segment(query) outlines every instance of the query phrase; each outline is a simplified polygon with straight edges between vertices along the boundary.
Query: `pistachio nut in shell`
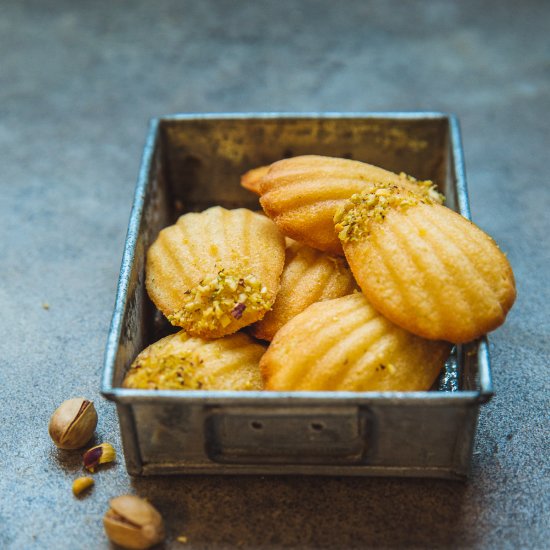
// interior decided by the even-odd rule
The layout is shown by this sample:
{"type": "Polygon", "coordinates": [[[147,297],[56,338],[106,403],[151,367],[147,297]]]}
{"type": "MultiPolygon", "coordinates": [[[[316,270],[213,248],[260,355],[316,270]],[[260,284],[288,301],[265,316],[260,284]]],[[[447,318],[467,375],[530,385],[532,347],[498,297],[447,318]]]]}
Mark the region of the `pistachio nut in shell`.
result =
{"type": "Polygon", "coordinates": [[[136,496],[130,495],[122,495],[111,500],[109,509],[103,519],[104,527],[109,540],[125,548],[134,549],[146,549],[161,542],[165,538],[163,520],[160,514],[149,502],[136,496]]]}
{"type": "Polygon", "coordinates": [[[51,417],[49,424],[49,434],[56,446],[62,449],[77,449],[83,447],[92,437],[96,427],[98,419],[93,402],[82,397],[77,397],[65,401],[56,409],[51,417]]]}

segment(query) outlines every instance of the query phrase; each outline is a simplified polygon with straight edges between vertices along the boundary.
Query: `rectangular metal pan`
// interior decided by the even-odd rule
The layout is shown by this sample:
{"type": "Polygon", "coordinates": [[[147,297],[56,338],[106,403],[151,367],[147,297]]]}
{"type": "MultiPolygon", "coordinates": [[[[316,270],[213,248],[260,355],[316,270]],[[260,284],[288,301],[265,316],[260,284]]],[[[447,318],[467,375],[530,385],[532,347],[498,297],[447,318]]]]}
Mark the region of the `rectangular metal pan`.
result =
{"type": "Polygon", "coordinates": [[[167,327],[146,294],[144,282],[146,252],[161,228],[175,221],[185,211],[199,211],[213,205],[258,209],[257,199],[239,186],[239,177],[245,170],[291,156],[312,153],[360,160],[436,182],[447,197],[446,204],[466,217],[470,217],[459,125],[452,114],[421,113],[227,114],[166,116],[151,121],[136,188],[122,263],[114,313],[107,343],[101,389],[104,396],[116,402],[127,468],[131,475],[212,473],[217,474],[302,474],[435,477],[462,479],[467,475],[480,405],[493,395],[486,338],[455,348],[436,387],[427,392],[292,392],[147,391],[120,388],[129,365],[143,348],[166,334],[167,327]]]}

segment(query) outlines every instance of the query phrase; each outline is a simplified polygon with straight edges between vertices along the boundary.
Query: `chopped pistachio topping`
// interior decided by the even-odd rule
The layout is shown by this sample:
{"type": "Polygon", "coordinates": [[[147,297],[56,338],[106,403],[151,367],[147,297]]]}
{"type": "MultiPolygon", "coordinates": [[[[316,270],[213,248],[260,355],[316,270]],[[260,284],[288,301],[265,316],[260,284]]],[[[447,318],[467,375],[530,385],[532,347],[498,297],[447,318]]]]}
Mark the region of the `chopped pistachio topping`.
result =
{"type": "Polygon", "coordinates": [[[420,203],[429,204],[434,202],[427,196],[420,196],[388,183],[376,183],[366,190],[359,194],[354,194],[337,212],[334,218],[335,225],[339,237],[342,242],[356,241],[368,236],[371,222],[382,222],[387,215],[389,210],[398,209],[402,210],[420,203]]]}
{"type": "Polygon", "coordinates": [[[401,171],[400,177],[405,179],[409,182],[414,185],[414,188],[409,188],[412,192],[423,197],[426,197],[439,204],[443,204],[445,200],[445,196],[437,191],[437,186],[430,180],[424,180],[426,181],[419,180],[401,171]]]}
{"type": "Polygon", "coordinates": [[[166,356],[151,355],[138,360],[130,369],[125,384],[128,387],[142,389],[176,389],[197,390],[209,385],[210,381],[206,375],[201,372],[203,361],[195,352],[184,352],[184,353],[165,355],[166,356]]]}
{"type": "Polygon", "coordinates": [[[228,326],[232,321],[240,319],[244,313],[263,311],[269,310],[273,302],[273,298],[264,285],[253,275],[246,275],[232,274],[222,269],[214,276],[209,276],[204,279],[194,288],[186,292],[183,305],[179,310],[167,317],[172,324],[186,328],[192,327],[198,333],[222,329],[228,326]]]}

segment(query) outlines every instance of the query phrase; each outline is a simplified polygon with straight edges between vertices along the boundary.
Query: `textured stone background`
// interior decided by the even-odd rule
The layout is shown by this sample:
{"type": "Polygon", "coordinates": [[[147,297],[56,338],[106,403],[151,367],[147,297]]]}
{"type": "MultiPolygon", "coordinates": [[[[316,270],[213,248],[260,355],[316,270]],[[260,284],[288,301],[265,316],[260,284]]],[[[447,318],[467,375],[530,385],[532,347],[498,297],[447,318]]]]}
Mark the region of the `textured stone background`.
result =
{"type": "Polygon", "coordinates": [[[550,90],[550,2],[541,1],[370,2],[92,1],[0,1],[0,301],[1,359],[0,548],[81,549],[108,547],[100,520],[110,496],[129,491],[150,497],[166,517],[169,537],[165,548],[178,548],[177,535],[188,535],[188,548],[323,548],[410,547],[543,548],[550,537],[548,443],[550,324],[548,315],[550,258],[549,231],[550,183],[548,173],[550,90]],[[482,409],[470,483],[395,479],[191,477],[130,480],[121,461],[96,475],[96,486],[86,499],[73,499],[69,486],[80,470],[79,456],[56,452],[45,431],[51,411],[66,398],[82,394],[95,400],[100,416],[98,437],[121,447],[114,407],[98,394],[103,353],[132,196],[148,118],[170,112],[413,110],[455,111],[462,121],[473,218],[501,244],[515,268],[519,298],[505,325],[490,337],[496,397],[482,409]]]}

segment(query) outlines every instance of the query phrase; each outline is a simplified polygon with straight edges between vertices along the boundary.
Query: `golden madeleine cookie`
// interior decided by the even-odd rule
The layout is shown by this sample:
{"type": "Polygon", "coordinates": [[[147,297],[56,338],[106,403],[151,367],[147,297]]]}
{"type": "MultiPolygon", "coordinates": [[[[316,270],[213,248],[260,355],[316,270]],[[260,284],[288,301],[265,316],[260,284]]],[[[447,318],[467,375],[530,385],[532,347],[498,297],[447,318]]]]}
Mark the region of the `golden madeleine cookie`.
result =
{"type": "Polygon", "coordinates": [[[466,218],[426,197],[418,197],[398,187],[387,184],[377,184],[360,194],[354,195],[335,216],[336,227],[350,266],[359,285],[373,306],[394,323],[422,337],[459,343],[470,341],[500,326],[514,302],[516,293],[513,273],[510,264],[493,239],[466,218]]]}
{"type": "Polygon", "coordinates": [[[266,175],[269,170],[270,166],[260,166],[262,167],[255,168],[248,171],[242,175],[240,180],[241,186],[257,195],[261,194],[260,190],[260,186],[262,178],[266,175]]]}
{"type": "Polygon", "coordinates": [[[354,194],[362,191],[367,184],[375,182],[387,182],[397,184],[423,196],[430,196],[434,200],[442,202],[443,198],[435,189],[434,184],[430,181],[418,181],[403,173],[399,175],[375,166],[356,161],[322,156],[309,155],[285,159],[272,164],[259,181],[258,187],[261,194],[260,202],[265,212],[278,226],[284,234],[315,248],[335,254],[342,254],[342,248],[334,230],[333,217],[339,207],[354,194]]]}
{"type": "Polygon", "coordinates": [[[292,319],[278,331],[267,351],[259,361],[267,390],[288,391],[298,390],[307,391],[413,391],[428,390],[436,379],[450,352],[451,343],[423,339],[400,328],[379,314],[369,303],[362,293],[356,293],[343,297],[313,304],[292,319]]]}
{"type": "Polygon", "coordinates": [[[173,325],[181,326],[194,336],[216,338],[231,333],[262,318],[272,305],[278,289],[285,256],[285,241],[274,223],[266,217],[246,209],[227,210],[221,207],[213,207],[200,213],[191,213],[181,216],[175,224],[162,230],[156,240],[148,250],[146,266],[146,288],[153,302],[166,316],[173,325]]]}
{"type": "Polygon", "coordinates": [[[342,257],[332,255],[312,248],[307,245],[288,239],[291,243],[287,246],[285,266],[281,278],[280,288],[272,308],[263,318],[252,326],[252,334],[260,339],[271,340],[277,331],[288,321],[313,303],[320,301],[341,297],[352,293],[357,287],[351,271],[342,257]]]}
{"type": "Polygon", "coordinates": [[[139,354],[132,364],[123,383],[123,387],[136,389],[219,390],[263,390],[263,383],[259,367],[259,361],[265,350],[263,346],[243,333],[237,333],[213,340],[191,337],[183,331],[167,336],[149,346],[139,354]]]}

